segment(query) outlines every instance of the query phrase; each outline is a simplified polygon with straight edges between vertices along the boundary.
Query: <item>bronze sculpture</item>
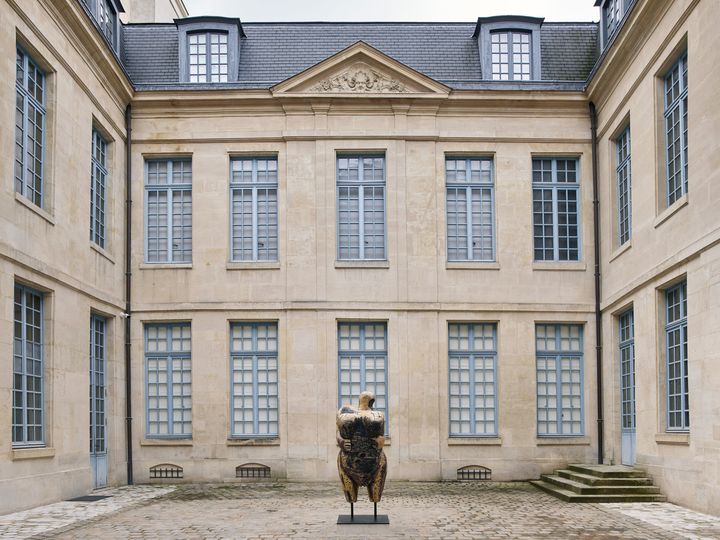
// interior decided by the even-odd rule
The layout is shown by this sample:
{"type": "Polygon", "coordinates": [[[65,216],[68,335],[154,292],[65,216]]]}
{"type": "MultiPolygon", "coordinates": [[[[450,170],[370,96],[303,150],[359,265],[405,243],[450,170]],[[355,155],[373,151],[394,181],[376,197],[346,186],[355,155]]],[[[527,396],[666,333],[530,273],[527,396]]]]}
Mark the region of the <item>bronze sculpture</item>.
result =
{"type": "Polygon", "coordinates": [[[338,470],[346,500],[352,505],[357,501],[359,487],[367,486],[369,498],[375,505],[375,513],[377,518],[377,503],[381,499],[387,471],[387,461],[383,449],[384,443],[385,421],[383,413],[372,409],[375,399],[373,392],[365,391],[360,394],[358,409],[345,405],[336,414],[337,442],[340,449],[338,456],[338,470]]]}

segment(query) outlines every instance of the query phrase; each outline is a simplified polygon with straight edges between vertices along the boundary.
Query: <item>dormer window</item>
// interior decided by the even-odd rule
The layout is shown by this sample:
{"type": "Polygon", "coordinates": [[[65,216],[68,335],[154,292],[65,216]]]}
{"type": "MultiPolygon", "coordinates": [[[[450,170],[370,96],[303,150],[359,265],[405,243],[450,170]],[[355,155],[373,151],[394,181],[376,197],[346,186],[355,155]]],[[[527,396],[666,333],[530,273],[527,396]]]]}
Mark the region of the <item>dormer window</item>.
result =
{"type": "Polygon", "coordinates": [[[510,80],[530,80],[532,63],[531,48],[531,32],[498,31],[491,33],[491,47],[492,79],[505,81],[510,80]]]}
{"type": "Polygon", "coordinates": [[[118,12],[125,12],[119,0],[83,0],[83,2],[91,13],[93,18],[95,19],[100,30],[111,45],[112,49],[117,52],[119,43],[119,23],[118,12]]]}
{"type": "Polygon", "coordinates": [[[188,50],[189,82],[195,83],[216,82],[228,82],[228,34],[217,32],[188,33],[188,50]]]}
{"type": "Polygon", "coordinates": [[[608,39],[614,34],[618,27],[622,16],[622,0],[607,0],[603,8],[603,18],[605,25],[605,31],[606,39],[608,39]]]}

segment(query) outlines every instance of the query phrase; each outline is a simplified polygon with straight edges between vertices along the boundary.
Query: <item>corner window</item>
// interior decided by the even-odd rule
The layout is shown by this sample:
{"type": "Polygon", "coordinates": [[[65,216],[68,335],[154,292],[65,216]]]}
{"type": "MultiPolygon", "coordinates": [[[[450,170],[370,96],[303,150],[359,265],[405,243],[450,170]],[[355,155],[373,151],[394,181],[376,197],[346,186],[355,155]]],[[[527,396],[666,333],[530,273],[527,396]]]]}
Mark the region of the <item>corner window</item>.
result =
{"type": "Polygon", "coordinates": [[[666,202],[668,207],[688,192],[688,71],[687,57],[685,53],[664,77],[664,107],[666,158],[666,182],[667,198],[666,202]]]}
{"type": "Polygon", "coordinates": [[[188,55],[189,83],[228,82],[228,34],[215,32],[188,33],[188,55]]]}
{"type": "Polygon", "coordinates": [[[526,81],[531,80],[532,57],[531,52],[531,32],[502,31],[500,32],[491,32],[491,53],[492,79],[504,81],[526,81]]]}

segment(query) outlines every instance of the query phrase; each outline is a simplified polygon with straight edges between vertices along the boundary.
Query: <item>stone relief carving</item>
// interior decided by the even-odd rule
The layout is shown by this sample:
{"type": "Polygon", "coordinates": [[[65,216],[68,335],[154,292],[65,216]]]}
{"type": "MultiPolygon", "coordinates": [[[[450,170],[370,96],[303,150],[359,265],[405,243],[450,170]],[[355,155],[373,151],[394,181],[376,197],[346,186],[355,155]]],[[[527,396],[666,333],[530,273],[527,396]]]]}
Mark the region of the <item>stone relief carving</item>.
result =
{"type": "Polygon", "coordinates": [[[386,76],[367,66],[361,65],[359,66],[354,66],[348,70],[336,76],[321,81],[310,88],[310,91],[321,92],[345,92],[368,93],[406,93],[411,91],[401,82],[386,76]]]}

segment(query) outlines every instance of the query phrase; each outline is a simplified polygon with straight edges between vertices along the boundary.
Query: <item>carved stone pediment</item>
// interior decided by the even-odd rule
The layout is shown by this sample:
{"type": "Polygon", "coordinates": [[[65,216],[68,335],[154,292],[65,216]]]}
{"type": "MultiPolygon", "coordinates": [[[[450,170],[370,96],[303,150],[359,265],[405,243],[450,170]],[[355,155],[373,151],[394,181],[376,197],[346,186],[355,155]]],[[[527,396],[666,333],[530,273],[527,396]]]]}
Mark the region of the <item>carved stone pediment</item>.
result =
{"type": "Polygon", "coordinates": [[[321,80],[308,89],[312,92],[340,92],[363,93],[406,93],[411,92],[404,83],[400,81],[382,73],[363,63],[357,63],[345,71],[335,76],[321,80]]]}

